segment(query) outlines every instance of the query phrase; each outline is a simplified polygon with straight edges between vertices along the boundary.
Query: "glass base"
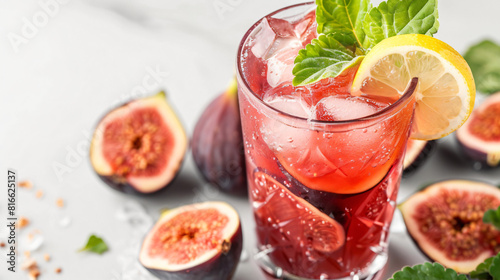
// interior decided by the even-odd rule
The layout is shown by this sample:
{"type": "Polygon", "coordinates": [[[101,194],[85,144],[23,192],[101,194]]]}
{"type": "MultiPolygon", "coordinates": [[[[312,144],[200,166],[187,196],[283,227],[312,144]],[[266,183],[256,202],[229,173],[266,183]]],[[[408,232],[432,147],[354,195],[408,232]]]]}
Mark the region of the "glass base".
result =
{"type": "Polygon", "coordinates": [[[267,279],[298,280],[318,280],[316,279],[325,280],[381,280],[385,273],[386,266],[388,257],[386,253],[379,254],[369,266],[356,273],[357,272],[352,272],[350,276],[345,277],[341,278],[320,278],[314,279],[306,278],[294,275],[284,270],[280,267],[273,264],[266,251],[259,251],[253,256],[256,262],[266,275],[267,279]]]}

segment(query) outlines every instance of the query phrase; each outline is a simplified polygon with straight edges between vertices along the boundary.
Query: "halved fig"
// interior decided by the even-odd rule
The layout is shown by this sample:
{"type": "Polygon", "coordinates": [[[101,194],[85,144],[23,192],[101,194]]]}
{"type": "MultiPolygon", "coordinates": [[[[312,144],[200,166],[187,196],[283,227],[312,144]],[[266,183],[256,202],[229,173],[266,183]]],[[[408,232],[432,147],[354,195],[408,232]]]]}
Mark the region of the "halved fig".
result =
{"type": "Polygon", "coordinates": [[[491,225],[482,222],[483,213],[490,209],[497,209],[500,204],[500,189],[494,186],[479,182],[463,180],[449,180],[433,184],[413,195],[398,207],[402,213],[408,232],[422,252],[432,260],[440,263],[461,273],[468,273],[476,268],[476,266],[487,258],[496,255],[500,250],[500,232],[491,225]]]}
{"type": "Polygon", "coordinates": [[[139,257],[140,263],[153,274],[161,279],[218,280],[227,280],[231,278],[235,271],[239,261],[242,249],[242,232],[238,214],[234,208],[223,202],[205,202],[196,204],[188,205],[173,209],[163,214],[144,239],[139,257]]]}
{"type": "Polygon", "coordinates": [[[247,195],[247,185],[242,130],[237,97],[237,84],[235,78],[228,89],[209,104],[197,122],[193,134],[191,146],[192,148],[192,153],[195,163],[205,179],[223,191],[232,194],[243,195],[247,195]]]}
{"type": "Polygon", "coordinates": [[[475,161],[480,163],[485,166],[494,167],[499,166],[500,162],[500,92],[489,97],[477,108],[473,111],[469,118],[461,128],[456,131],[456,136],[461,147],[466,155],[475,161]]]}
{"type": "Polygon", "coordinates": [[[414,172],[423,165],[437,146],[437,141],[434,140],[430,141],[419,140],[413,139],[409,139],[407,143],[406,152],[403,164],[404,168],[403,175],[405,176],[409,175],[414,172]]]}
{"type": "Polygon", "coordinates": [[[90,160],[94,169],[101,179],[114,189],[129,193],[151,193],[161,190],[172,182],[179,170],[187,150],[188,140],[182,125],[171,107],[167,102],[164,91],[156,95],[132,101],[107,113],[99,122],[94,133],[90,149],[90,160]]]}

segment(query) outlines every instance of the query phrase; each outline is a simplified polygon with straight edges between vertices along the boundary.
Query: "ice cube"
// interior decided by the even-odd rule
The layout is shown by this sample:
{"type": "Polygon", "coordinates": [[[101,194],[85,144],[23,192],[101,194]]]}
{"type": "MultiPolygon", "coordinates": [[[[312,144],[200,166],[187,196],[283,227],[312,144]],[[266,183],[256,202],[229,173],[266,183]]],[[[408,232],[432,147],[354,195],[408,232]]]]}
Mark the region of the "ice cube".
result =
{"type": "Polygon", "coordinates": [[[284,19],[275,18],[271,17],[266,18],[270,26],[278,37],[286,38],[287,37],[296,37],[296,35],[294,27],[292,23],[284,19]]]}
{"type": "Polygon", "coordinates": [[[293,79],[292,71],[293,67],[293,62],[299,51],[302,47],[302,42],[296,34],[294,26],[286,20],[268,17],[262,20],[258,27],[254,40],[255,44],[251,48],[253,55],[266,61],[267,63],[267,78],[268,84],[272,87],[276,87],[282,83],[293,79]]]}
{"type": "Polygon", "coordinates": [[[318,37],[317,30],[317,24],[315,18],[315,10],[313,10],[308,13],[304,17],[293,23],[296,35],[301,41],[303,45],[304,46],[305,46],[311,42],[311,40],[318,37]]]}
{"type": "Polygon", "coordinates": [[[294,76],[292,72],[294,65],[294,61],[299,51],[302,47],[300,40],[296,38],[278,38],[276,40],[266,56],[267,62],[267,78],[268,84],[272,87],[276,87],[283,83],[292,81],[294,76]]]}
{"type": "Polygon", "coordinates": [[[254,37],[255,44],[253,45],[251,49],[254,55],[259,58],[267,58],[272,56],[276,50],[281,49],[279,45],[283,45],[282,41],[277,39],[294,39],[298,40],[294,28],[291,23],[285,20],[269,17],[265,17],[261,22],[257,28],[256,26],[256,34],[254,37]]]}
{"type": "Polygon", "coordinates": [[[356,97],[348,95],[332,95],[334,96],[329,96],[322,99],[317,103],[313,111],[312,116],[318,120],[332,121],[351,120],[367,116],[375,113],[386,106],[385,104],[362,97],[356,97]]]}
{"type": "Polygon", "coordinates": [[[263,97],[264,102],[281,111],[289,114],[295,116],[305,118],[309,118],[311,110],[309,106],[302,98],[299,88],[298,92],[290,83],[287,83],[275,88],[266,93],[263,97]]]}
{"type": "MultiPolygon", "coordinates": [[[[293,165],[297,163],[307,152],[305,148],[308,146],[313,136],[313,132],[304,128],[298,128],[294,125],[295,119],[285,118],[276,119],[272,117],[264,118],[260,131],[263,139],[282,164],[293,165]]],[[[278,87],[264,97],[264,102],[279,110],[298,117],[308,118],[310,114],[310,110],[308,104],[303,101],[299,93],[295,92],[291,85],[278,87]]]]}

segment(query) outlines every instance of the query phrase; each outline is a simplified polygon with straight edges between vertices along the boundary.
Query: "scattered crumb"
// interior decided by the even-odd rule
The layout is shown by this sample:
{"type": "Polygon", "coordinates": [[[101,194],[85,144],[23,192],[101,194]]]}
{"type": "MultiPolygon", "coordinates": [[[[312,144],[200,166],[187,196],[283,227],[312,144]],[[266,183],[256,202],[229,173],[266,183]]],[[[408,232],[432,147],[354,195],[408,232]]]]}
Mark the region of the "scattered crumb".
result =
{"type": "Polygon", "coordinates": [[[18,221],[17,226],[20,230],[21,229],[25,227],[29,224],[29,220],[26,218],[22,216],[21,216],[18,221]]]}
{"type": "Polygon", "coordinates": [[[29,276],[30,280],[35,280],[40,276],[40,272],[38,268],[37,267],[35,268],[31,268],[29,271],[29,276]]]}
{"type": "Polygon", "coordinates": [[[30,258],[29,254],[27,255],[26,255],[26,251],[25,253],[27,258],[22,262],[21,267],[22,270],[31,270],[33,268],[38,268],[37,262],[34,259],[30,258]]]}
{"type": "Polygon", "coordinates": [[[3,242],[0,242],[0,247],[2,248],[6,246],[7,245],[3,242]]]}
{"type": "Polygon", "coordinates": [[[44,194],[42,190],[38,190],[35,195],[37,197],[35,198],[39,198],[43,197],[43,193],[44,194]]]}
{"type": "Polygon", "coordinates": [[[33,259],[28,256],[30,255],[25,253],[26,256],[27,254],[27,257],[23,262],[21,265],[21,269],[24,270],[28,270],[30,280],[36,280],[40,275],[40,271],[37,262],[33,259]]]}
{"type": "Polygon", "coordinates": [[[49,254],[44,254],[44,260],[48,262],[48,260],[49,262],[51,258],[49,254]]]}
{"type": "Polygon", "coordinates": [[[30,258],[31,255],[30,251],[25,251],[24,254],[27,258],[30,258]]]}
{"type": "Polygon", "coordinates": [[[33,233],[29,233],[28,236],[28,240],[31,240],[29,241],[33,240],[34,236],[33,233]]]}
{"type": "Polygon", "coordinates": [[[23,181],[19,182],[18,186],[24,188],[31,189],[33,187],[33,183],[32,185],[31,181],[25,180],[27,181],[23,181]]]}
{"type": "Polygon", "coordinates": [[[59,267],[55,269],[55,273],[57,273],[58,274],[62,272],[62,269],[59,267]]]}
{"type": "Polygon", "coordinates": [[[64,207],[64,200],[62,198],[58,198],[56,202],[56,205],[60,208],[64,207]]]}

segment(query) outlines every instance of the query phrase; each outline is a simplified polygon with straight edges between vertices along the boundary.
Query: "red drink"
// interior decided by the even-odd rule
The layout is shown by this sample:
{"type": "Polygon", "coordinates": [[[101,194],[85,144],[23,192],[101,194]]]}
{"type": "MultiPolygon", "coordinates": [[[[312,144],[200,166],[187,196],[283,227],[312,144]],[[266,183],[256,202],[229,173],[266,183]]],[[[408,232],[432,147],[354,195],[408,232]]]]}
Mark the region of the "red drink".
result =
{"type": "Polygon", "coordinates": [[[413,89],[397,100],[350,96],[349,89],[356,69],[334,79],[324,80],[307,87],[291,87],[293,61],[299,50],[317,36],[312,4],[302,4],[283,9],[266,17],[254,25],[246,34],[240,46],[238,61],[239,98],[245,147],[250,198],[254,211],[260,252],[258,257],[264,270],[279,277],[298,279],[362,279],[374,274],[385,265],[387,258],[387,234],[394,210],[402,169],[402,160],[414,110],[413,89]]]}

